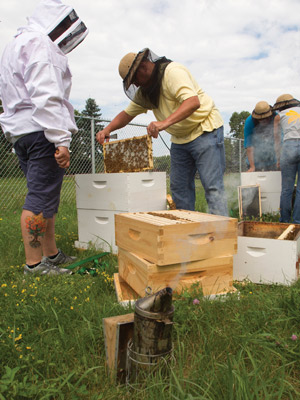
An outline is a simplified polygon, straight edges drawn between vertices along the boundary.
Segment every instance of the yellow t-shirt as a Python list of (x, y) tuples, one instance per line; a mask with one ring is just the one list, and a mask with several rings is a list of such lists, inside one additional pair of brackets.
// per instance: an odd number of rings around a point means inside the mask
[[(187, 118), (167, 128), (166, 131), (171, 134), (171, 142), (181, 144), (190, 142), (198, 137), (204, 132), (210, 132), (222, 126), (223, 122), (222, 118), (212, 99), (201, 89), (187, 68), (180, 64), (172, 61), (166, 68), (162, 81), (158, 108), (152, 110), (157, 120), (162, 121), (178, 109), (182, 102), (187, 99), (194, 96), (198, 96), (200, 103), (200, 107)], [(129, 115), (134, 117), (142, 113), (147, 113), (148, 110), (133, 102), (124, 110)]]

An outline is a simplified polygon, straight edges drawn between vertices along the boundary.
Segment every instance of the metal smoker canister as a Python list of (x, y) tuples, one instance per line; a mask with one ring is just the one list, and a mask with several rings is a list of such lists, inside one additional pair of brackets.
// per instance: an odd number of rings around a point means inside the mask
[(137, 376), (137, 372), (146, 368), (157, 365), (160, 360), (170, 355), (172, 351), (172, 332), (174, 308), (172, 304), (172, 289), (167, 287), (154, 294), (135, 301), (134, 329), (132, 342), (128, 345), (128, 369), (127, 373), (132, 378)]

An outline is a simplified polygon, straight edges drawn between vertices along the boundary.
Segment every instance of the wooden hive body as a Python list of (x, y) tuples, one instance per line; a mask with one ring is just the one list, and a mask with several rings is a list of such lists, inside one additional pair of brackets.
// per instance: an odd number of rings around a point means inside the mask
[(135, 254), (119, 248), (118, 258), (119, 270), (119, 274), (130, 286), (133, 289), (142, 297), (146, 295), (146, 289), (150, 289), (154, 293), (168, 286), (172, 288), (175, 293), (180, 293), (184, 289), (188, 289), (195, 284), (199, 284), (202, 288), (204, 295), (223, 293), (232, 289), (233, 261), (233, 256), (212, 258), (179, 264), (175, 264), (164, 266), (159, 266), (139, 257)]
[(119, 248), (124, 249), (137, 255), (142, 258), (151, 262), (159, 266), (174, 264), (224, 256), (230, 256), (236, 253), (237, 249), (237, 220), (232, 218), (190, 211), (180, 210), (168, 210), (166, 211), (131, 213), (119, 214), (115, 216), (115, 223), (116, 243)]

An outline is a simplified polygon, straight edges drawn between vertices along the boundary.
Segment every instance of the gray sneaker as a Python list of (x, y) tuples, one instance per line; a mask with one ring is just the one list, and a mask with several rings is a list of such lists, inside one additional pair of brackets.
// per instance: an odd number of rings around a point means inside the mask
[(43, 256), (42, 261), (46, 261), (50, 263), (50, 264), (57, 265), (69, 263), (73, 263), (76, 259), (76, 257), (66, 255), (62, 250), (58, 249), (58, 255), (53, 259), (48, 258), (50, 257), (44, 257)]
[(26, 264), (24, 267), (24, 275), (30, 274), (41, 275), (55, 275), (68, 274), (72, 274), (72, 271), (68, 269), (62, 268), (60, 268), (50, 263), (46, 260), (42, 260), (40, 264), (33, 268), (29, 268)]

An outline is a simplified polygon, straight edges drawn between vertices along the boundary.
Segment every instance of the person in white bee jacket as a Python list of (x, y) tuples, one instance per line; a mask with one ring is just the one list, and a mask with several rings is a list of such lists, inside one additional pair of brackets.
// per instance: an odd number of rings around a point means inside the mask
[(70, 269), (57, 267), (61, 264), (72, 262), (75, 258), (66, 255), (56, 246), (55, 235), (55, 216), (58, 210), (62, 182), (65, 170), (70, 164), (69, 148), (72, 134), (77, 132), (73, 108), (69, 101), (72, 78), (66, 54), (73, 50), (88, 34), (88, 30), (71, 6), (65, 5), (59, 0), (42, 0), (37, 5), (26, 26), (19, 28), (15, 37), (5, 48), (0, 63), (0, 95), (4, 112), (0, 116), (0, 123), (7, 140), (13, 144), (21, 167), (26, 177), (28, 190), (21, 216), (21, 228), (25, 250), (26, 264), (24, 268), (24, 274), (32, 273), (53, 275), (62, 274), (70, 274)]

